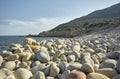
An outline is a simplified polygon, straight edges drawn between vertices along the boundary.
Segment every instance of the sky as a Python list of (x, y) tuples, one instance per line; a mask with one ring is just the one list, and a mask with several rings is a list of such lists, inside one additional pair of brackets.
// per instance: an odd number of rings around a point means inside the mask
[(38, 34), (43, 31), (46, 31), (52, 29), (61, 24), (64, 23), (68, 22), (76, 18), (78, 18), (82, 16), (86, 15), (96, 10), (102, 9), (118, 3), (120, 2), (120, 0), (0, 0), (0, 35), (23, 35), (34, 34)]

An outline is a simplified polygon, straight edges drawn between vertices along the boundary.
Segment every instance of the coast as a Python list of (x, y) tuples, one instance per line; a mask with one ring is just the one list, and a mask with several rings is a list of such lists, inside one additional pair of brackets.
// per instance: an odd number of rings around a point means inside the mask
[(33, 38), (27, 37), (23, 40), (23, 44), (16, 44), (14, 43), (10, 45), (8, 50), (3, 50), (0, 54), (0, 79), (119, 79), (120, 77), (120, 35), (119, 31), (116, 33), (99, 34), (95, 34), (72, 38), (65, 39), (59, 38), (61, 39), (53, 39), (37, 41)]

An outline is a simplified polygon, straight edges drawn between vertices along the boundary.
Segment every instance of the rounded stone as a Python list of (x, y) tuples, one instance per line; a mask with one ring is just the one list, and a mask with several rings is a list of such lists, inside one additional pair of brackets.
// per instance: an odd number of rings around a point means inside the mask
[(68, 75), (70, 74), (70, 70), (67, 70), (63, 72), (61, 76), (61, 79), (68, 79)]
[(33, 78), (31, 79), (45, 79), (45, 74), (41, 71), (37, 71), (33, 76)]
[(66, 62), (60, 62), (59, 66), (60, 70), (61, 74), (62, 73), (67, 70), (67, 68), (69, 64)]
[(23, 53), (24, 48), (16, 47), (18, 49), (14, 50), (15, 55), (16, 54), (19, 53)]
[(75, 55), (68, 55), (67, 58), (68, 62), (74, 62), (76, 58), (75, 59)]
[(95, 52), (95, 50), (91, 48), (87, 48), (89, 47), (85, 48), (85, 52), (87, 52), (91, 53), (91, 54)]
[(110, 58), (115, 59), (119, 59), (120, 55), (120, 51), (113, 51), (115, 52), (110, 52), (108, 56)]
[(65, 41), (66, 40), (61, 39), (57, 39), (56, 42), (57, 45), (63, 45)]
[(35, 50), (39, 50), (40, 48), (40, 46), (38, 45), (29, 45), (30, 48), (34, 51)]
[(101, 68), (115, 68), (117, 63), (117, 61), (113, 59), (107, 59), (103, 61), (100, 65)]
[(100, 64), (100, 63), (96, 56), (95, 55), (91, 55), (93, 56), (91, 57), (95, 64)]
[(104, 68), (96, 70), (96, 72), (101, 74), (105, 75), (110, 78), (114, 77), (117, 73), (117, 71), (115, 69), (111, 68)]
[(26, 50), (32, 53), (33, 52), (30, 46), (28, 45), (26, 45), (24, 46), (25, 50)]
[(75, 62), (74, 63), (70, 63), (68, 67), (66, 68), (69, 70), (81, 69), (82, 65), (82, 64)]
[(94, 40), (94, 44), (99, 44), (101, 42), (98, 40)]
[(5, 62), (3, 65), (3, 67), (8, 69), (11, 70), (15, 69), (16, 65), (15, 61), (7, 61), (9, 62)]
[(0, 58), (0, 67), (3, 61), (3, 57), (1, 55)]
[(51, 47), (53, 43), (48, 41), (47, 43), (46, 41), (45, 47), (50, 48), (51, 48)]
[(37, 71), (44, 70), (46, 68), (45, 64), (40, 64), (36, 66), (35, 66), (30, 69), (30, 70), (34, 75)]
[(32, 60), (30, 61), (26, 61), (27, 65), (30, 66), (31, 66), (33, 61)]
[(80, 71), (74, 70), (69, 73), (71, 74), (69, 74), (67, 79), (86, 79), (86, 77), (85, 73), (84, 73)]
[(37, 52), (36, 51), (37, 59), (44, 63), (46, 63), (50, 61), (50, 57), (48, 52), (45, 50), (41, 50)]
[(106, 54), (104, 53), (96, 53), (96, 55), (95, 55), (99, 61), (100, 63), (106, 59)]
[(94, 61), (92, 60), (90, 55), (89, 54), (91, 53), (85, 53), (85, 54), (82, 59), (82, 64), (87, 63), (92, 64), (90, 65), (94, 66)]
[(56, 79), (54, 77), (48, 76), (44, 79)]
[(30, 59), (32, 55), (32, 54), (28, 52), (29, 53), (25, 53), (27, 54), (23, 57), (22, 61), (26, 61), (30, 60)]
[[(23, 51), (19, 48), (23, 48), (24, 47), (20, 44), (12, 44), (11, 43), (10, 48), (12, 51), (15, 50), (13, 51), (18, 50), (16, 51), (21, 52)], [(19, 51), (19, 49), (20, 49), (20, 50)]]
[(17, 54), (11, 54), (13, 55), (9, 55), (7, 58), (8, 61), (14, 61), (20, 58), (19, 57)]
[(14, 75), (11, 75), (6, 78), (4, 79), (15, 79)]
[(116, 74), (118, 75), (116, 75), (111, 79), (120, 79), (120, 74)]
[(57, 65), (54, 63), (53, 62), (50, 66), (50, 69), (49, 76), (54, 77), (55, 77), (59, 74), (60, 70), (58, 66), (57, 68)]
[(80, 58), (80, 54), (82, 53), (78, 52), (72, 52), (71, 54), (75, 55), (76, 58)]
[(45, 40), (43, 40), (39, 42), (41, 46), (44, 46), (45, 45), (47, 41)]
[[(37, 60), (36, 53), (32, 53), (31, 60), (37, 61), (35, 60)], [(39, 60), (38, 59), (38, 61), (39, 61)]]
[(14, 43), (9, 46), (11, 47), (20, 47), (21, 49), (22, 45), (17, 43), (17, 44)]
[(16, 64), (16, 68), (19, 68), (19, 66), (21, 62), (20, 60), (16, 60), (15, 62)]
[(32, 78), (32, 73), (28, 70), (24, 68), (21, 68), (17, 69), (14, 73), (15, 78), (18, 79), (28, 79)]
[(104, 49), (99, 47), (99, 48), (96, 49), (96, 53), (97, 52), (107, 53), (107, 49), (106, 48)]
[(90, 73), (94, 72), (94, 70), (93, 66), (88, 63), (86, 63), (82, 65), (81, 70), (86, 73)]
[(32, 38), (25, 38), (24, 40), (24, 44), (30, 44), (28, 45), (36, 44), (36, 40)]
[(49, 50), (50, 57), (51, 55), (52, 57), (55, 53), (55, 51), (51, 49), (52, 50)]
[(93, 67), (95, 71), (99, 69), (99, 64), (94, 64), (94, 67)]
[(67, 57), (65, 55), (61, 55), (60, 57), (61, 61), (63, 61), (67, 62)]
[(110, 79), (110, 78), (102, 74), (98, 73), (90, 73), (87, 75), (87, 79)]
[(120, 58), (117, 62), (116, 67), (117, 71), (120, 72)]
[(57, 48), (60, 49), (62, 48), (62, 45), (57, 45)]
[(63, 52), (60, 50), (58, 50), (58, 52), (57, 50), (53, 56), (54, 60), (55, 60), (61, 56), (64, 52)]
[(13, 75), (12, 71), (8, 70), (10, 69), (3, 68), (1, 69), (0, 70), (0, 79), (15, 79), (14, 74)]
[(72, 48), (73, 51), (78, 52), (80, 51), (80, 45), (73, 45)]
[(43, 70), (45, 75), (45, 76), (49, 76), (50, 69), (50, 65), (49, 65)]
[(30, 68), (27, 63), (28, 62), (24, 62), (24, 61), (20, 63), (19, 66), (21, 68), (23, 68), (30, 69)]
[(18, 58), (22, 58), (27, 55), (26, 54), (25, 52), (24, 52), (20, 53), (15, 53), (20, 57)]
[(32, 63), (32, 67), (39, 65), (41, 62), (40, 61), (36, 61)]

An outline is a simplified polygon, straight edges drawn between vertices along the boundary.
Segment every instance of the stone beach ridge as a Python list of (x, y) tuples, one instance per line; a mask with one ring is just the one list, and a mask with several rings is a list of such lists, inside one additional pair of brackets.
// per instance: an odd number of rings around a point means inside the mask
[(21, 45), (22, 44), (12, 44), (8, 50), (3, 50), (0, 54), (0, 79), (120, 79), (120, 33), (114, 34), (109, 34), (111, 33), (107, 34), (100, 34), (90, 35), (82, 37), (71, 38), (67, 39), (54, 39), (38, 41), (32, 38), (25, 38), (23, 41), (25, 42)]

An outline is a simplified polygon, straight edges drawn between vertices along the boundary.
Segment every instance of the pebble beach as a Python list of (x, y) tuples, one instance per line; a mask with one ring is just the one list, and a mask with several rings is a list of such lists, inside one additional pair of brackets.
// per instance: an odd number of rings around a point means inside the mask
[(23, 44), (11, 44), (7, 50), (3, 50), (0, 54), (0, 79), (120, 79), (120, 37), (119, 33), (115, 34), (102, 34), (90, 35), (82, 37), (71, 38), (65, 39), (53, 39), (37, 41), (31, 37), (27, 37), (23, 40)]

